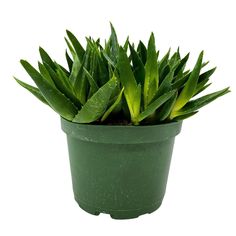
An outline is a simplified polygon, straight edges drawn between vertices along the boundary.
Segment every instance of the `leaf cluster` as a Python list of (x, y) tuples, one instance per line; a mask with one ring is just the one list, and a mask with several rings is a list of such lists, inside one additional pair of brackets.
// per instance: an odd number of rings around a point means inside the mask
[(43, 48), (39, 48), (41, 60), (38, 64), (37, 69), (25, 60), (21, 60), (21, 64), (33, 80), (37, 87), (35, 87), (15, 78), (17, 82), (44, 103), (48, 105), (62, 117), (73, 122), (80, 123), (97, 123), (101, 124), (112, 123), (112, 124), (121, 123), (137, 125), (148, 124), (156, 124), (185, 119), (197, 113), (199, 109), (221, 96), (229, 92), (228, 88), (196, 98), (194, 97), (202, 92), (212, 84), (209, 82), (210, 76), (214, 73), (215, 68), (209, 69), (202, 73), (202, 68), (208, 64), (203, 62), (203, 50), (200, 54), (193, 69), (192, 70), (186, 69), (186, 65), (189, 58), (189, 53), (181, 58), (179, 49), (171, 55), (170, 50), (161, 58), (156, 48), (154, 34), (151, 33), (147, 46), (141, 41), (136, 46), (127, 39), (124, 45), (119, 44), (114, 27), (111, 24), (111, 34), (103, 47), (99, 39), (95, 40), (90, 37), (86, 38), (87, 44), (85, 49), (80, 43), (73, 33), (67, 30), (67, 37), (65, 38), (68, 48), (65, 53), (65, 57), (67, 62), (67, 68), (54, 61)]

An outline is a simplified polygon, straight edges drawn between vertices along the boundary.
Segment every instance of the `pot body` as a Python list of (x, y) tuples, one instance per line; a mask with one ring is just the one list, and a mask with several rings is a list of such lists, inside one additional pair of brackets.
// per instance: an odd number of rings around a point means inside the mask
[(182, 122), (175, 122), (163, 125), (141, 126), (119, 126), (89, 125), (73, 123), (62, 118), (61, 120), (62, 128), (67, 135), (71, 171), (74, 195), (75, 199), (81, 208), (92, 214), (107, 213), (112, 217), (118, 219), (123, 219), (134, 218), (146, 213), (150, 213), (154, 211), (161, 205), (165, 192), (175, 136), (180, 132), (181, 128)]

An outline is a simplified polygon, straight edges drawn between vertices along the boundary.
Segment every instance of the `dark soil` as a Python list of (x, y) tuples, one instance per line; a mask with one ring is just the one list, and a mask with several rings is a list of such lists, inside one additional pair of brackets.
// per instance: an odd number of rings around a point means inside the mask
[(99, 125), (122, 125), (126, 126), (128, 125), (132, 125), (131, 123), (124, 119), (123, 120), (121, 119), (111, 119), (113, 120), (109, 119), (111, 120), (106, 119), (108, 120), (103, 121), (105, 122), (97, 121), (92, 124)]

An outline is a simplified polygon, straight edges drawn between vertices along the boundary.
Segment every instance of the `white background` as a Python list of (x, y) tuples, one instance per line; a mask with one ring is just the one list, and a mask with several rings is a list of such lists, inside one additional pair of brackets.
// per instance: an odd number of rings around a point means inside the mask
[[(235, 117), (236, 65), (236, 35), (235, 30), (236, 14), (233, 0), (215, 1), (202, 0), (154, 1), (110, 1), (101, 0), (93, 1), (66, 0), (60, 1), (7, 0), (0, 2), (0, 97), (1, 104), (0, 121), (0, 235), (5, 236), (22, 235), (26, 236), (81, 235), (146, 235), (179, 236), (219, 235), (236, 236), (236, 153), (235, 149), (236, 121)], [(133, 220), (119, 221), (111, 219), (108, 215), (92, 216), (81, 210), (73, 199), (65, 134), (60, 129), (59, 117), (47, 107), (39, 102), (11, 79), (13, 75), (27, 82), (31, 81), (18, 63), (21, 58), (27, 59), (35, 65), (39, 59), (38, 46), (43, 46), (52, 57), (65, 64), (64, 56), (65, 42), (64, 44), (65, 29), (71, 29), (84, 43), (84, 37), (89, 35), (103, 39), (109, 35), (109, 21), (112, 21), (117, 30), (120, 41), (124, 41), (127, 33), (135, 43), (140, 39), (146, 42), (152, 30), (155, 34), (157, 45), (163, 54), (170, 46), (175, 49), (179, 46), (183, 54), (191, 50), (191, 67), (201, 49), (205, 49), (205, 60), (210, 60), (212, 67), (216, 65), (219, 67), (213, 76), (213, 84), (209, 92), (230, 85), (233, 92), (204, 108), (194, 117), (184, 122), (182, 132), (176, 140), (166, 196), (161, 208), (153, 214), (145, 215)]]

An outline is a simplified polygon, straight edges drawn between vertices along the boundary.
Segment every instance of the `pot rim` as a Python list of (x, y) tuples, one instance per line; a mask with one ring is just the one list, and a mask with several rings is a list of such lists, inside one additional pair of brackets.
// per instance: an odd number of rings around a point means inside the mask
[(117, 144), (133, 144), (152, 143), (164, 141), (173, 138), (181, 132), (182, 121), (173, 122), (165, 124), (155, 125), (142, 126), (126, 125), (103, 125), (81, 124), (72, 122), (65, 119), (61, 117), (61, 124), (62, 130), (66, 133), (68, 138), (72, 138), (87, 142)]
[(159, 127), (174, 126), (178, 124), (182, 124), (183, 121), (182, 120), (178, 121), (174, 121), (167, 123), (160, 124), (144, 125), (131, 125), (133, 124), (127, 125), (111, 125), (99, 124), (83, 123), (79, 123), (70, 121), (60, 116), (61, 120), (65, 120), (64, 121), (75, 125), (87, 127), (105, 127), (103, 128), (108, 127), (113, 128), (117, 127), (122, 128), (137, 128), (135, 129), (142, 128)]

